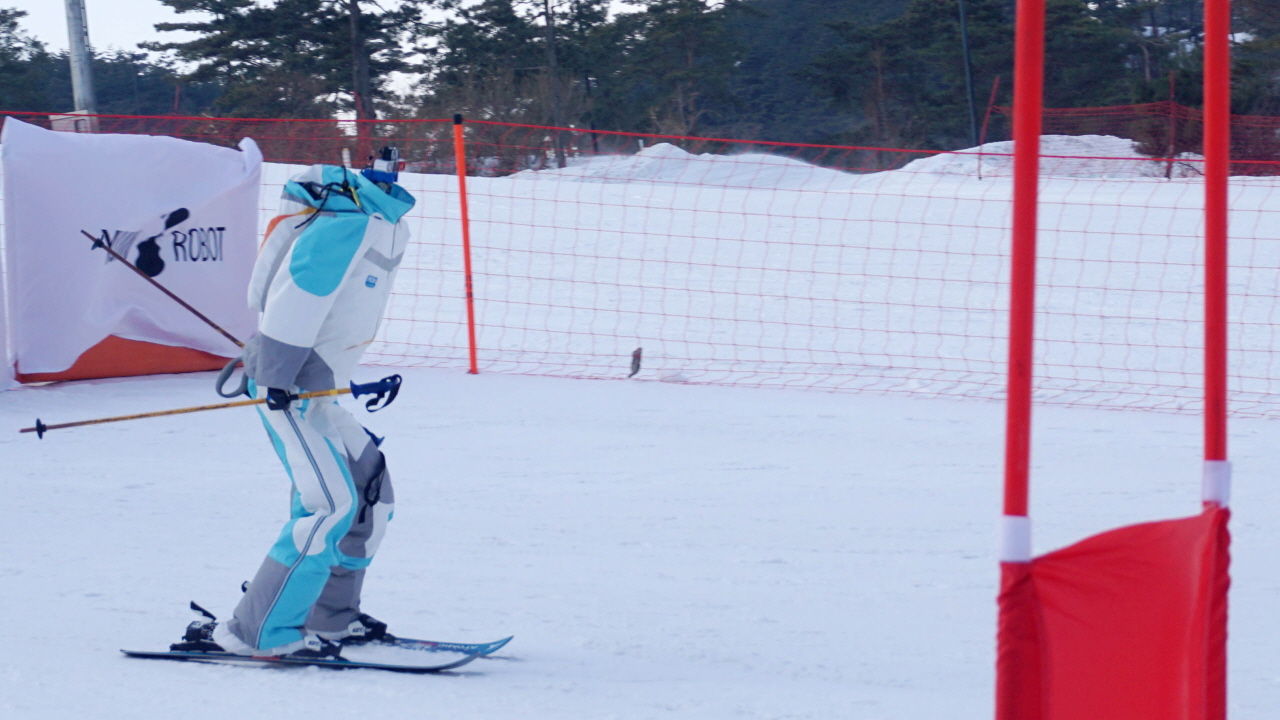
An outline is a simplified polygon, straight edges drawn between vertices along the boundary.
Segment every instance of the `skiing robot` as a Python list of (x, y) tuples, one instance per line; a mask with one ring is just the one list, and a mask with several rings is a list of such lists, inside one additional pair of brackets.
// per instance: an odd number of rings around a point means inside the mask
[(299, 395), (343, 386), (377, 332), (409, 234), (404, 217), (414, 205), (414, 198), (396, 183), (399, 160), (394, 148), (388, 148), (360, 174), (338, 166), (314, 165), (284, 185), (280, 213), (270, 222), (249, 286), (248, 304), (259, 313), (258, 332), (244, 345), (242, 391), (266, 402), (256, 408), (270, 441), (292, 483), (291, 514), (227, 622), (193, 622), (174, 650), (222, 651), (253, 656), (340, 657), (342, 645), (386, 638), (386, 625), (360, 611), (363, 578), (392, 514), (394, 498), (386, 461), (377, 439), (331, 396), (303, 398)]

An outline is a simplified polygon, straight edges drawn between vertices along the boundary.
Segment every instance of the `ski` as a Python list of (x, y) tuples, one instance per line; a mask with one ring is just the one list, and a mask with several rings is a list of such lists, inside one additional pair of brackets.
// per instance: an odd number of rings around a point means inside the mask
[[(361, 648), (344, 648), (343, 653), (351, 652), (351, 656), (342, 658), (300, 658), (288, 656), (248, 656), (225, 652), (207, 651), (147, 651), (121, 650), (127, 657), (232, 665), (267, 667), (272, 666), (310, 666), (334, 669), (363, 669), (407, 673), (439, 673), (461, 667), (481, 656), (477, 654), (438, 650), (432, 652), (447, 653), (451, 657), (434, 659), (425, 663), (412, 661), (423, 657), (394, 660), (390, 658), (380, 658), (377, 652), (370, 653)], [(365, 646), (369, 650), (377, 649)]]
[(514, 636), (509, 636), (499, 640), (482, 643), (469, 643), (440, 641), (395, 637), (389, 640), (373, 641), (369, 644), (386, 645), (417, 651), (432, 652), (458, 652), (477, 655), (482, 657), (490, 655), (505, 646), (512, 640)]
[[(441, 641), (401, 637), (393, 635), (387, 635), (382, 638), (366, 642), (348, 642), (344, 648), (355, 648), (367, 646), (398, 649), (419, 652), (453, 652), (479, 656), (488, 656), (507, 645), (515, 636), (508, 636), (495, 641), (476, 643)], [(192, 600), (190, 608), (212, 621), (216, 621), (216, 616)], [(242, 589), (247, 587), (247, 580)]]

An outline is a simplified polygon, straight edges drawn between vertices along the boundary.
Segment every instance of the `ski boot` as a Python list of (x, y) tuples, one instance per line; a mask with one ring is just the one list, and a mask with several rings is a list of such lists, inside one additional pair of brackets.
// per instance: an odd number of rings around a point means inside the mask
[(344, 645), (358, 645), (373, 642), (389, 642), (395, 640), (394, 636), (387, 633), (387, 624), (372, 617), (367, 614), (362, 613), (344, 629), (339, 631), (320, 633), (321, 638)]
[(338, 660), (342, 659), (340, 644), (313, 634), (307, 636), (304, 640), (304, 646), (286, 655), (288, 657), (311, 659), (331, 659)]

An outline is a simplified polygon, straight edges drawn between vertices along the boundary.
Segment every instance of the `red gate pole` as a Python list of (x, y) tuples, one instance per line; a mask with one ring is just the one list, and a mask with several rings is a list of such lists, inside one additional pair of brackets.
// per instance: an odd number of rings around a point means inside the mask
[(1010, 333), (1008, 353), (1008, 395), (1006, 411), (1006, 433), (1004, 511), (1006, 517), (1026, 517), (1028, 512), (1028, 471), (1029, 467), (1034, 328), (1038, 183), (1043, 86), (1045, 0), (1018, 0), (1014, 112), (1014, 173), (1010, 305)]
[[(1227, 368), (1227, 295), (1228, 183), (1230, 155), (1230, 61), (1228, 40), (1230, 31), (1230, 0), (1206, 0), (1205, 5), (1205, 62), (1204, 81), (1205, 125), (1204, 137), (1205, 173), (1205, 401), (1204, 456), (1207, 463), (1227, 461), (1226, 410)], [(1225, 498), (1205, 497), (1205, 501), (1218, 501), (1225, 505)]]
[(1043, 96), (1045, 0), (1017, 0), (1014, 93), (1014, 171), (1005, 463), (1000, 558), (1001, 563), (995, 716), (997, 720), (1040, 720), (1044, 715), (1044, 699), (1041, 695), (1042, 673), (1030, 570), (1029, 467), (1032, 400), (1038, 185)]
[(459, 189), (460, 217), (463, 245), (463, 250), (469, 355), (469, 374), (478, 374), (473, 282), (471, 254), (469, 211), (466, 178), (467, 167), (464, 136), (463, 116), (455, 113), (453, 134), (454, 139), (455, 163)]
[[(1205, 159), (1204, 225), (1205, 229), (1205, 364), (1204, 463), (1202, 498), (1207, 511), (1228, 513), (1232, 470), (1227, 455), (1227, 414), (1228, 232), (1230, 153), (1230, 0), (1206, 0), (1204, 7), (1205, 33), (1204, 87), (1205, 122), (1203, 148)], [(1214, 586), (1206, 637), (1206, 655), (1203, 659), (1204, 677), (1204, 719), (1223, 720), (1227, 717), (1227, 664), (1229, 535), (1223, 528), (1218, 555), (1218, 577)]]

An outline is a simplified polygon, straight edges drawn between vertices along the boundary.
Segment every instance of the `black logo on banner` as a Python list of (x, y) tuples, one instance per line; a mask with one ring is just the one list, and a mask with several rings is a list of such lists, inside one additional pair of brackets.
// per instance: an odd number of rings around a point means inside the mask
[[(187, 208), (179, 208), (163, 217), (164, 229), (158, 233), (147, 237), (136, 245), (136, 254), (132, 262), (140, 271), (153, 278), (161, 274), (167, 265), (162, 249), (167, 245), (169, 250), (168, 255), (172, 262), (220, 262), (224, 259), (223, 242), (226, 226), (176, 228), (189, 220), (191, 216)], [(104, 229), (96, 238), (98, 243), (108, 246), (118, 255), (128, 258), (140, 233), (136, 231), (118, 231), (110, 232)], [(114, 259), (108, 255), (107, 263)]]
[(164, 270), (165, 264), (160, 255), (157, 239), (163, 236), (165, 232), (189, 218), (189, 211), (184, 208), (179, 208), (164, 217), (164, 231), (150, 237), (138, 244), (138, 254), (134, 264), (149, 277), (156, 277)]

